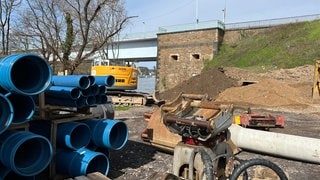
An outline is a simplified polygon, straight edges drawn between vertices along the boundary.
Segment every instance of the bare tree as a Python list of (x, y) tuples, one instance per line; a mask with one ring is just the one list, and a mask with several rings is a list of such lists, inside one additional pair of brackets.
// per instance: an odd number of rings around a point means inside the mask
[(11, 16), (13, 11), (15, 7), (19, 6), (21, 4), (21, 0), (1, 0), (0, 17), (1, 35), (2, 47), (2, 56), (8, 55), (9, 49), (10, 34), (10, 30)]
[(123, 2), (122, 0), (26, 0), (29, 8), (24, 14), (22, 20), (25, 28), (20, 34), (26, 37), (32, 38), (33, 46), (41, 49), (41, 52), (44, 57), (52, 62), (60, 61), (63, 64), (64, 70), (68, 70), (71, 75), (79, 65), (92, 56), (99, 50), (106, 46), (111, 38), (122, 30), (131, 17), (127, 17)]

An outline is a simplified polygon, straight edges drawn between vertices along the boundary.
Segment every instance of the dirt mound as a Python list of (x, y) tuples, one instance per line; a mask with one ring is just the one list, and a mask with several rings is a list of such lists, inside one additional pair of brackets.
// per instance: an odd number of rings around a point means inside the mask
[(208, 96), (212, 98), (217, 98), (218, 94), (222, 92), (226, 89), (231, 87), (235, 87), (237, 85), (237, 81), (233, 79), (228, 77), (222, 72), (217, 69), (211, 69), (211, 70), (204, 72), (199, 75), (195, 76), (171, 89), (159, 94), (161, 99), (170, 101), (175, 99), (181, 92), (189, 94), (208, 94)]
[[(243, 106), (253, 106), (251, 105), (262, 107), (277, 107), (281, 106), (283, 107), (306, 106), (311, 103), (311, 89), (312, 87), (310, 83), (290, 84), (276, 80), (270, 79), (264, 79), (255, 84), (250, 85), (246, 86), (236, 87), (230, 88), (221, 93), (216, 100), (216, 102), (230, 103)], [(304, 89), (310, 89), (310, 94), (306, 93)]]
[[(276, 70), (265, 73), (257, 73), (253, 71), (230, 67), (224, 68), (223, 72), (216, 69), (211, 70), (200, 74), (167, 91), (160, 94), (160, 98), (167, 100), (172, 100), (177, 97), (180, 93), (207, 94), (217, 102), (222, 103), (229, 103), (241, 106), (270, 107), (281, 107), (293, 109), (301, 109), (312, 105), (312, 97), (313, 75), (314, 67), (310, 65), (303, 66), (289, 69), (284, 69)], [(242, 81), (251, 81), (256, 83), (246, 86), (240, 86)]]

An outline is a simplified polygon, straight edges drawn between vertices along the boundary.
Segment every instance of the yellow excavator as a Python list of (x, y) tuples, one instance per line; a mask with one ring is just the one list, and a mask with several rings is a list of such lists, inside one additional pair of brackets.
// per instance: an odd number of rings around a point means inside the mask
[(115, 77), (115, 83), (112, 87), (108, 87), (107, 95), (112, 98), (113, 104), (118, 105), (145, 105), (151, 103), (153, 103), (153, 99), (152, 95), (143, 92), (139, 92), (135, 91), (138, 87), (138, 79), (139, 71), (132, 62), (122, 61), (118, 60), (114, 62), (107, 60), (95, 59), (92, 64), (91, 69), (91, 75), (96, 76), (100, 76), (111, 75)]
[(129, 63), (130, 62), (125, 62), (121, 64), (110, 65), (110, 61), (108, 60), (94, 60), (91, 69), (91, 75), (98, 76), (100, 76), (111, 75), (115, 77), (115, 84), (111, 87), (107, 89), (124, 90), (135, 90), (137, 89), (138, 79), (138, 70), (134, 65)]

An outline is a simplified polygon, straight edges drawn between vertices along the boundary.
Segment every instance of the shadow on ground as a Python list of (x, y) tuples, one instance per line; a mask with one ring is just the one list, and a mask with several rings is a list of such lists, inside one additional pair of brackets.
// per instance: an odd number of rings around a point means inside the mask
[(126, 145), (123, 149), (116, 151), (110, 151), (110, 169), (108, 175), (109, 178), (114, 179), (124, 174), (125, 173), (125, 169), (137, 169), (142, 166), (150, 162), (155, 160), (154, 156), (157, 151), (152, 146), (139, 142), (128, 140), (127, 144)]

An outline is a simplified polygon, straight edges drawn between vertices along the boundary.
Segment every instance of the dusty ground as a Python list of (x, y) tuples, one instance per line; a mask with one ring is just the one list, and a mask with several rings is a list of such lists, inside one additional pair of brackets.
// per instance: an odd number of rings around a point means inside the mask
[[(217, 102), (225, 104), (233, 104), (237, 107), (245, 108), (250, 107), (257, 113), (269, 113), (273, 115), (281, 115), (285, 117), (285, 128), (270, 129), (276, 132), (296, 135), (316, 138), (320, 138), (320, 108), (319, 104), (312, 102), (313, 66), (304, 66), (292, 69), (280, 70), (259, 74), (235, 68), (225, 68), (223, 73), (217, 70), (214, 70), (195, 77), (189, 81), (167, 92), (161, 94), (161, 98), (168, 100), (172, 99), (177, 96), (180, 92), (207, 94), (212, 97)], [(115, 119), (121, 119), (126, 122), (129, 128), (129, 140), (125, 148), (119, 151), (110, 151), (111, 158), (110, 171), (108, 176), (113, 179), (159, 179), (163, 174), (172, 172), (172, 155), (159, 151), (148, 144), (144, 143), (140, 138), (140, 134), (147, 124), (143, 119), (143, 114), (154, 110), (158, 106), (151, 106), (147, 107), (136, 107), (126, 111), (115, 111)], [(320, 165), (261, 154), (254, 152), (250, 152), (242, 151), (238, 156), (244, 159), (256, 158), (256, 157), (268, 159), (277, 164), (286, 172), (290, 179), (319, 179), (320, 175)], [(246, 86), (238, 86), (244, 81), (250, 81), (256, 83)], [(240, 113), (240, 110), (234, 113)], [(306, 147), (298, 147), (302, 149)]]

